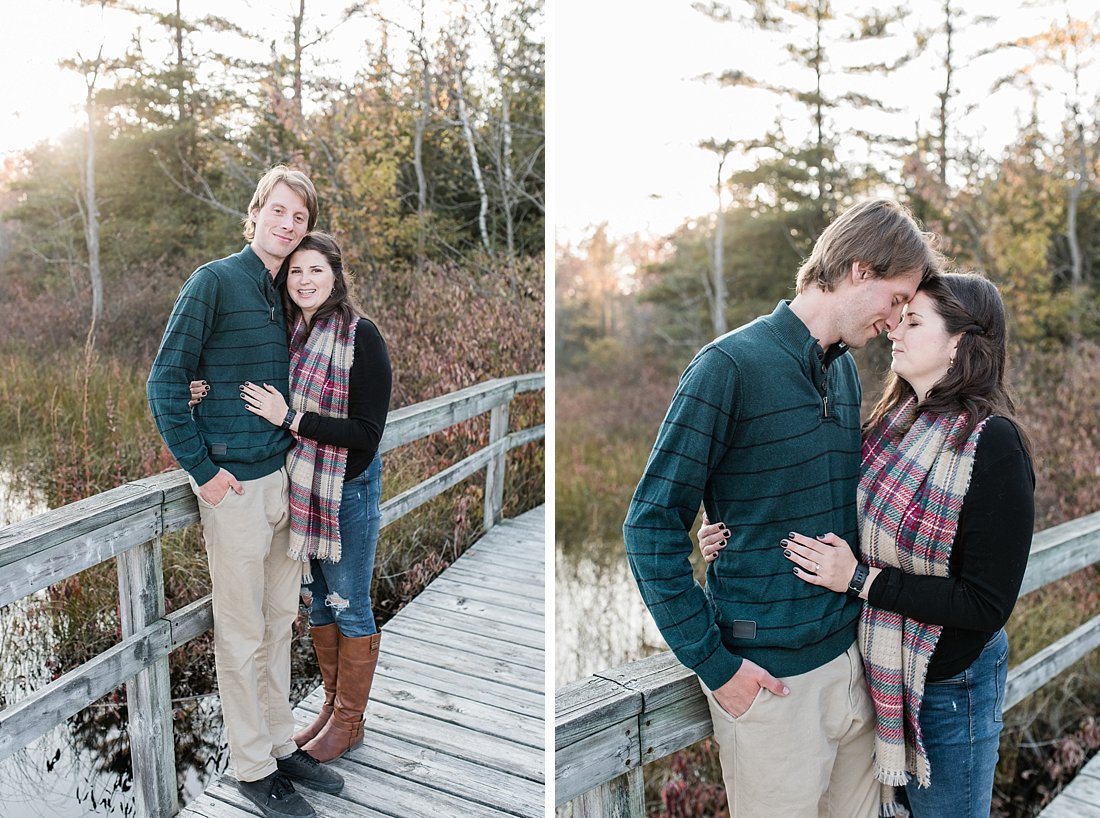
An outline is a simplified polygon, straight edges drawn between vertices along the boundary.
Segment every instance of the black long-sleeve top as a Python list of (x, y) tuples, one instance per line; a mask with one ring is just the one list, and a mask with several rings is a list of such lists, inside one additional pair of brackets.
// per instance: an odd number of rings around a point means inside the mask
[(1034, 471), (1017, 428), (1004, 417), (992, 417), (987, 421), (978, 442), (970, 485), (965, 497), (950, 558), (948, 577), (906, 575), (898, 568), (884, 568), (868, 589), (868, 602), (874, 606), (895, 611), (922, 622), (945, 626), (929, 665), (927, 681), (945, 680), (965, 670), (976, 659), (991, 636), (1005, 624), (1017, 600), (1031, 545), (1034, 520)]
[(392, 382), (391, 366), (386, 345), (376, 325), (367, 318), (359, 318), (356, 332), (353, 361), (349, 374), (349, 401), (347, 418), (324, 417), (314, 412), (304, 412), (299, 422), (298, 434), (325, 444), (349, 448), (344, 480), (350, 480), (360, 475), (371, 463), (377, 451), (384, 429), (388, 413)]

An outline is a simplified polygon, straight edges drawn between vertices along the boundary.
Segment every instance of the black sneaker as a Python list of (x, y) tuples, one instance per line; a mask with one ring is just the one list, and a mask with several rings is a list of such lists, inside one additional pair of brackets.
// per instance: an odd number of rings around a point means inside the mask
[(313, 757), (303, 750), (299, 748), (286, 757), (277, 759), (278, 770), (292, 780), (319, 791), (332, 794), (339, 793), (345, 784), (342, 776)]
[(316, 814), (313, 808), (297, 793), (288, 778), (277, 770), (258, 780), (249, 782), (237, 781), (238, 787), (242, 793), (260, 809), (264, 816), (271, 818), (315, 818)]

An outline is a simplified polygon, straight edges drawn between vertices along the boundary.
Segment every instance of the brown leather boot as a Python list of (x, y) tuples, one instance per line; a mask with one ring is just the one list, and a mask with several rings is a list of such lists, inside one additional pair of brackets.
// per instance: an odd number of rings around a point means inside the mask
[(341, 635), (339, 649), (339, 669), (337, 675), (337, 687), (333, 714), (317, 736), (302, 748), (318, 761), (327, 762), (339, 757), (363, 741), (363, 714), (368, 702), (378, 657), (378, 650), (381, 636), (380, 632), (368, 636), (351, 638)]
[(331, 718), (337, 685), (339, 646), (339, 631), (336, 623), (310, 628), (311, 637), (321, 674), (325, 695), (324, 702), (318, 715), (310, 725), (294, 734), (293, 739), (297, 746), (301, 747), (314, 738)]

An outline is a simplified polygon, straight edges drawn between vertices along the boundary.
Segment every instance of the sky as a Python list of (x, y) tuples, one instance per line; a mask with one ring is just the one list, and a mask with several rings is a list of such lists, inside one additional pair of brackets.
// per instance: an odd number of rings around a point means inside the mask
[[(41, 140), (55, 138), (68, 129), (84, 125), (83, 107), (86, 91), (82, 75), (59, 68), (58, 61), (79, 56), (92, 60), (102, 45), (104, 57), (122, 56), (134, 35), (135, 16), (117, 10), (83, 6), (76, 0), (4, 0), (3, 25), (0, 29), (0, 145), (0, 160)], [(291, 31), (290, 21), (298, 9), (299, 0), (182, 0), (184, 18), (197, 19), (209, 14), (217, 14), (260, 36), (257, 42), (247, 45), (236, 35), (204, 33), (195, 38), (199, 48), (215, 47), (238, 56), (263, 60), (269, 55), (269, 42), (285, 43)], [(359, 18), (337, 25), (342, 12), (353, 0), (307, 0), (305, 32), (307, 37), (316, 31), (334, 29), (321, 51), (311, 50), (327, 62), (325, 74), (349, 81), (368, 59), (366, 42), (376, 36), (372, 23)], [(415, 0), (379, 0), (374, 5), (388, 17), (413, 26)], [(148, 20), (142, 40), (148, 58), (160, 57), (166, 49), (164, 30)], [(440, 17), (459, 4), (442, 0), (428, 0), (428, 11)], [(141, 4), (164, 12), (175, 11), (175, 0), (142, 0)]]
[[(555, 6), (554, 140), (557, 241), (574, 244), (590, 233), (592, 225), (606, 221), (613, 237), (632, 234), (667, 235), (686, 220), (714, 210), (715, 156), (697, 147), (700, 140), (761, 136), (777, 119), (776, 99), (759, 90), (722, 88), (697, 78), (735, 68), (780, 82), (795, 75), (781, 65), (786, 41), (728, 23), (716, 23), (693, 9), (690, 0), (564, 0)], [(977, 104), (964, 120), (965, 131), (977, 136), (986, 150), (997, 156), (1014, 137), (1031, 104), (1025, 95), (1008, 89), (990, 95), (992, 81), (1024, 57), (1019, 52), (975, 58), (967, 68), (960, 105)], [(1088, 0), (1053, 0), (1033, 9), (1021, 0), (967, 0), (966, 10), (994, 15), (996, 21), (977, 38), (958, 35), (956, 47), (959, 54), (1042, 29), (1068, 5), (1077, 16), (1092, 17), (1096, 5)], [(928, 127), (936, 103), (933, 94), (942, 77), (935, 73), (930, 54), (903, 74), (869, 79), (867, 88), (905, 109), (890, 124), (899, 133), (912, 135), (916, 122)], [(1043, 98), (1040, 116), (1052, 130), (1061, 119), (1064, 102), (1054, 94)], [(918, 0), (910, 5), (926, 11), (920, 15), (927, 25), (938, 21), (939, 0)], [(897, 54), (897, 45), (887, 46), (883, 54), (864, 44), (857, 56), (889, 59)], [(783, 123), (793, 133), (807, 129), (793, 108)], [(854, 0), (834, 0), (834, 9), (849, 10), (862, 5)], [(1100, 83), (1095, 65), (1088, 75), (1094, 99)]]

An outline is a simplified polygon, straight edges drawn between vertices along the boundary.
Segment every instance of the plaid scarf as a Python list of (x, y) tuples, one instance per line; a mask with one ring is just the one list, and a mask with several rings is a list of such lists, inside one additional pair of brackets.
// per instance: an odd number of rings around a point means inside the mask
[[(311, 582), (310, 561), (313, 557), (338, 563), (341, 557), (339, 511), (348, 450), (296, 435), (297, 442), (287, 457), (290, 504), (290, 543), (287, 554), (293, 559), (303, 561), (303, 582)], [(354, 356), (354, 343), (357, 321), (350, 322), (345, 336), (341, 337), (339, 316), (332, 314), (308, 330), (303, 319), (299, 318), (292, 336), (290, 362), (290, 389), (292, 405), (298, 412), (311, 411), (326, 417), (348, 417), (349, 373)]]
[[(916, 412), (915, 396), (900, 404), (866, 435), (862, 448), (862, 467), (857, 496), (863, 559), (873, 567), (895, 567), (910, 575), (949, 576), (949, 560), (963, 502), (968, 489), (982, 421), (962, 446), (954, 447), (967, 419), (966, 413), (951, 417)], [(881, 816), (896, 816), (901, 810), (893, 791), (915, 775), (920, 786), (930, 785), (930, 769), (919, 721), (927, 668), (943, 627), (921, 623), (896, 612), (863, 605), (858, 636), (877, 720), (874, 765), (875, 777), (883, 784)]]

